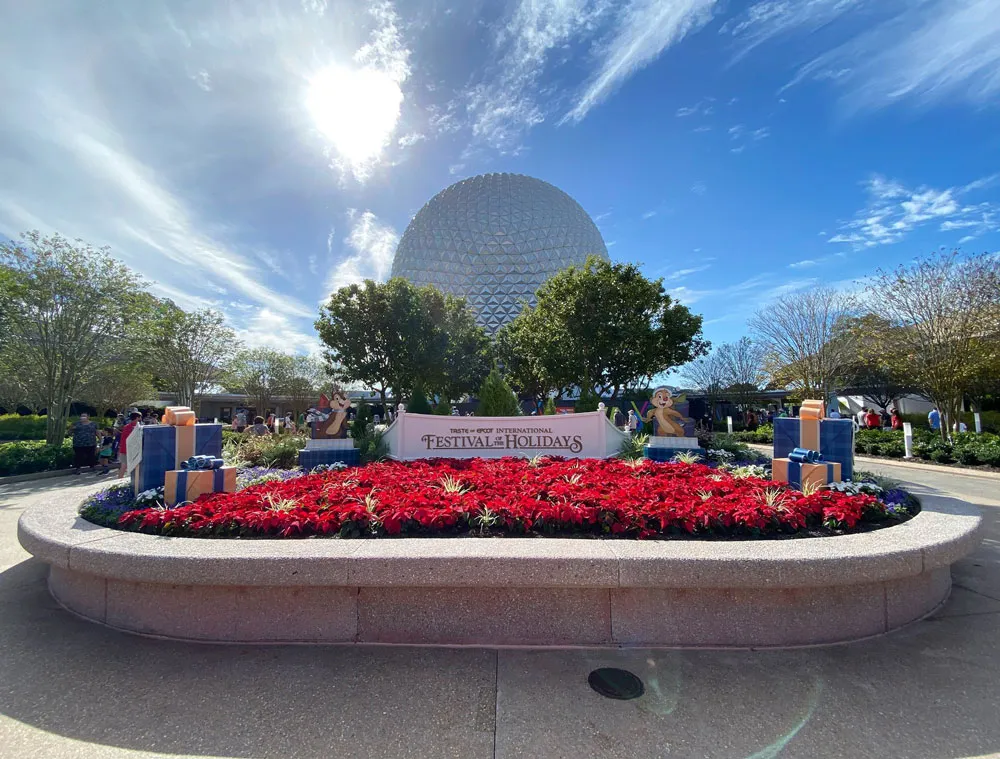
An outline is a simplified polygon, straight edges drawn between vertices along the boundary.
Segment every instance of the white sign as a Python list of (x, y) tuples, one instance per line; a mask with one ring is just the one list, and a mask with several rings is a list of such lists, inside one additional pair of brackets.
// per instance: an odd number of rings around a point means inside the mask
[(733, 421), (731, 416), (727, 416), (727, 426), (728, 432), (729, 434), (733, 434)]
[(979, 412), (974, 413), (974, 418), (975, 430), (977, 434), (982, 434), (982, 429), (981, 416)]
[(912, 451), (913, 443), (913, 439), (912, 424), (908, 422), (903, 422), (904, 444), (904, 457), (908, 459), (913, 457)]
[(126, 440), (126, 469), (129, 474), (138, 466), (142, 459), (142, 425), (136, 424)]
[(552, 455), (570, 458), (605, 458), (616, 454), (629, 435), (614, 426), (602, 411), (575, 414), (516, 417), (458, 417), (416, 414), (401, 412), (385, 434), (391, 457), (402, 460), (429, 458), (499, 458), (505, 456), (531, 457), (541, 455)]

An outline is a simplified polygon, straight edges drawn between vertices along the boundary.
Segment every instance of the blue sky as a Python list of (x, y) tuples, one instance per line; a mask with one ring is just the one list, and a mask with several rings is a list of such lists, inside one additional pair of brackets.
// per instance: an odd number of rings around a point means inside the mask
[(491, 170), (538, 176), (571, 194), (596, 219), (614, 260), (637, 261), (704, 317), (712, 341), (738, 339), (753, 309), (778, 294), (824, 282), (847, 288), (853, 280), (943, 246), (975, 251), (1000, 250), (1000, 0), (481, 0), (406, 2), (128, 0), (77, 2), (4, 3), (0, 71), (0, 235), (36, 228), (111, 246), (114, 253), (184, 307), (212, 306), (224, 311), (247, 342), (298, 352), (316, 349), (313, 322), (319, 303), (331, 289), (356, 279), (387, 276), (398, 237), (423, 203), (453, 181)]

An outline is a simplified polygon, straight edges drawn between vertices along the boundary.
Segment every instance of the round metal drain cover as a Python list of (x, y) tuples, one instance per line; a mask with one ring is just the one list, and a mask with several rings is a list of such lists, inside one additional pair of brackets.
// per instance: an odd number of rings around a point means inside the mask
[(644, 695), (644, 686), (640, 678), (628, 671), (616, 668), (600, 668), (591, 672), (588, 678), (588, 682), (592, 689), (601, 695), (611, 699), (625, 700), (634, 699)]

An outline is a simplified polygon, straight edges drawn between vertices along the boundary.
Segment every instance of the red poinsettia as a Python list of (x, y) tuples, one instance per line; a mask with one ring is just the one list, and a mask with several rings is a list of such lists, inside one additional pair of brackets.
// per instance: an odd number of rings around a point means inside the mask
[(290, 480), (263, 483), (235, 493), (206, 494), (193, 503), (166, 509), (142, 509), (124, 513), (119, 523), (124, 528), (159, 534), (195, 536), (281, 536), (340, 535), (346, 537), (410, 534), (443, 535), (463, 533), (548, 534), (583, 533), (645, 538), (675, 535), (771, 535), (823, 528), (854, 529), (866, 519), (885, 518), (885, 508), (872, 496), (823, 491), (805, 495), (778, 483), (754, 478), (737, 478), (726, 472), (699, 464), (547, 459), (536, 461), (507, 458), (376, 463), (359, 468), (313, 474)]

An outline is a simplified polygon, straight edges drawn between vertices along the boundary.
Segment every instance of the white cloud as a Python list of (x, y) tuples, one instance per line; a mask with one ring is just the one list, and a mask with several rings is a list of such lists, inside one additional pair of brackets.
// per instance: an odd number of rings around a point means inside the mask
[(691, 192), (698, 195), (703, 195), (707, 193), (708, 187), (705, 181), (696, 181), (691, 187)]
[(753, 131), (750, 136), (755, 141), (764, 139), (770, 136), (770, 129), (767, 127), (763, 127)]
[(641, 215), (641, 220), (647, 220), (652, 218), (657, 215), (657, 211), (653, 210), (645, 212)]
[(794, 262), (788, 265), (788, 268), (808, 268), (816, 266), (819, 264), (819, 261), (812, 259), (807, 259)]
[(660, 56), (662, 52), (691, 33), (698, 30), (711, 20), (715, 0), (674, 0), (668, 3), (655, 0), (632, 0), (619, 16), (615, 32), (610, 41), (599, 47), (599, 66), (573, 107), (562, 120), (578, 122), (594, 107), (604, 100), (634, 72), (643, 68)]
[(692, 106), (682, 107), (678, 108), (676, 112), (676, 117), (687, 117), (695, 115), (701, 115), (706, 116), (711, 115), (714, 111), (714, 98), (708, 97), (703, 98)]
[(420, 133), (412, 132), (404, 135), (398, 139), (397, 144), (402, 148), (406, 148), (426, 139), (425, 135)]
[(908, 188), (900, 182), (877, 174), (864, 183), (868, 197), (867, 205), (857, 212), (852, 220), (841, 224), (839, 234), (829, 238), (828, 242), (849, 244), (859, 249), (898, 242), (914, 229), (936, 223), (940, 231), (971, 230), (977, 235), (1000, 229), (1000, 210), (988, 203), (969, 204), (964, 201), (964, 196), (988, 185), (990, 177), (961, 186), (939, 189), (923, 186), (916, 188)]
[[(1000, 91), (1000, 14), (995, 0), (805, 0), (795, 3), (784, 0), (757, 2), (736, 21), (725, 24), (721, 30), (738, 38), (739, 57), (759, 45), (780, 35), (810, 33), (826, 25), (832, 29), (831, 39), (842, 39), (801, 67), (785, 89), (807, 80), (827, 81), (842, 91), (846, 110), (883, 108), (901, 100), (924, 106), (943, 101), (964, 101), (978, 106), (994, 103)], [(865, 30), (856, 34), (859, 18)]]
[(249, 348), (264, 347), (290, 354), (310, 354), (320, 351), (321, 345), (315, 333), (297, 327), (286, 315), (264, 308), (258, 310), (246, 320), (246, 327), (236, 331), (238, 338)]
[[(464, 103), (473, 138), (505, 153), (517, 148), (524, 134), (563, 106), (560, 91), (570, 91), (571, 86), (560, 83), (542, 86), (544, 76), (572, 60), (590, 72), (584, 84), (572, 97), (572, 105), (558, 123), (579, 122), (630, 76), (656, 59), (662, 52), (708, 22), (716, 0), (623, 0), (517, 0), (510, 15), (499, 25), (495, 40), (495, 66), (490, 67), (485, 78), (467, 88)], [(456, 114), (440, 111), (432, 115), (450, 129), (460, 120)]]
[(393, 228), (379, 221), (378, 217), (370, 210), (359, 214), (352, 210), (349, 215), (352, 222), (350, 230), (344, 242), (353, 251), (351, 255), (335, 264), (326, 284), (327, 291), (331, 292), (348, 285), (361, 282), (366, 279), (384, 280), (390, 272), (395, 251), (399, 241), (399, 235)]
[(741, 145), (730, 149), (730, 153), (738, 154), (742, 153), (745, 149), (745, 145)]
[(664, 275), (665, 281), (676, 281), (687, 277), (693, 274), (701, 272), (711, 268), (711, 264), (706, 264), (699, 266), (676, 270)]
[(212, 92), (211, 77), (208, 71), (204, 69), (202, 69), (191, 77), (197, 86), (206, 92)]

